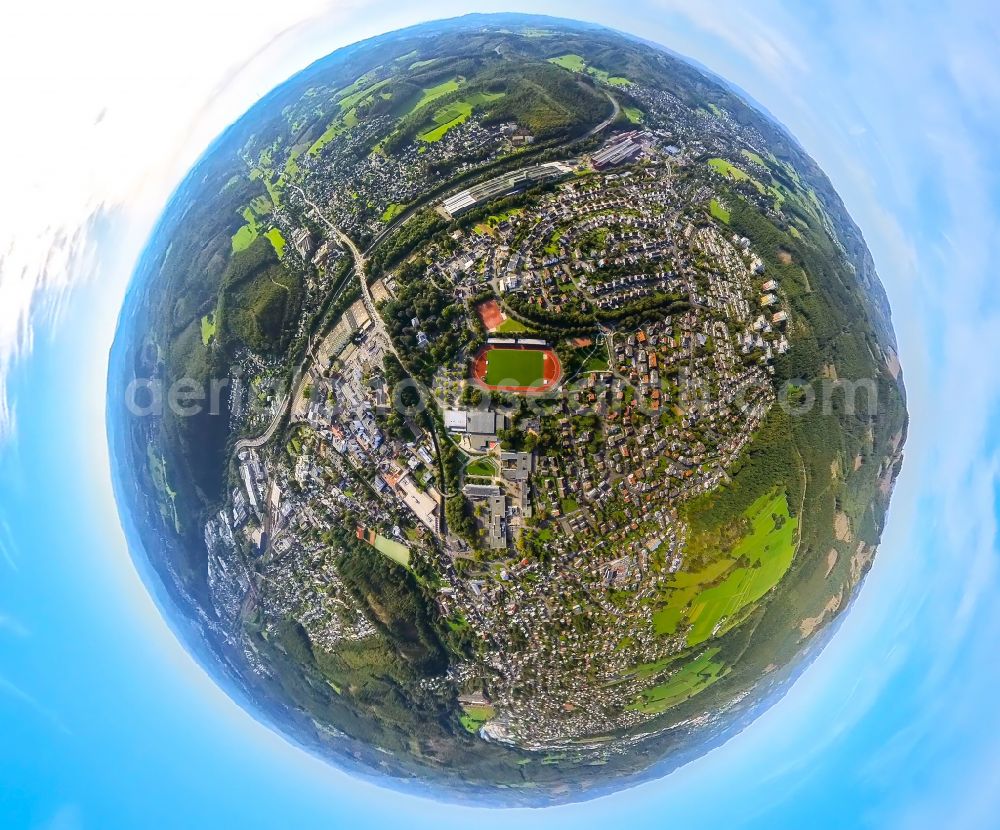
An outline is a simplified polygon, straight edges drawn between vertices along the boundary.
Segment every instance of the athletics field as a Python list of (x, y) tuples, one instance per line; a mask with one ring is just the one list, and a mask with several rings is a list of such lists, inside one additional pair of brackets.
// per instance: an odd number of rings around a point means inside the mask
[(541, 393), (553, 388), (561, 376), (561, 365), (554, 351), (548, 348), (516, 346), (487, 346), (474, 358), (472, 372), (473, 378), (486, 388), (525, 393)]

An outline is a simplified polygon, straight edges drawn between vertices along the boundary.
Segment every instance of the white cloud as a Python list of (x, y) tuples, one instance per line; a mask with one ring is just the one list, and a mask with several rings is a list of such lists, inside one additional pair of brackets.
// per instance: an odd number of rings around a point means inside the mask
[[(58, 324), (59, 312), (74, 285), (97, 278), (99, 264), (93, 231), (103, 214), (125, 207), (137, 227), (148, 227), (184, 171), (209, 141), (276, 80), (272, 74), (247, 72), (247, 58), (277, 42), (290, 21), (300, 21), (322, 10), (323, 0), (292, 0), (247, 11), (245, 4), (228, 0), (208, 6), (195, 0), (142, 8), (124, 0), (97, 0), (86, 5), (51, 2), (20, 4), (5, 10), (5, 24), (0, 30), (0, 85), (4, 90), (4, 111), (17, 114), (17, 128), (0, 130), (0, 155), (4, 160), (4, 197), (0, 202), (0, 441), (11, 438), (17, 416), (10, 389), (11, 373), (32, 349), (36, 335)], [(358, 3), (342, 4), (336, 16), (350, 13)], [(289, 69), (300, 67), (304, 54)]]

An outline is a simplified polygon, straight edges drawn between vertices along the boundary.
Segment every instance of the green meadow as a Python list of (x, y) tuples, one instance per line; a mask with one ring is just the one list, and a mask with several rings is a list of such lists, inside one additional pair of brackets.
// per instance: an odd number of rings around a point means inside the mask
[(464, 704), (462, 713), (459, 715), (461, 723), (470, 733), (477, 733), (481, 726), (495, 716), (495, 710), (493, 706), (489, 705), (480, 705)]
[(389, 223), (393, 221), (397, 216), (405, 210), (405, 205), (397, 203), (391, 203), (385, 210), (382, 215), (382, 221)]
[(721, 204), (717, 199), (713, 198), (710, 203), (710, 214), (724, 223), (729, 224), (731, 216), (729, 211), (721, 205)]
[(203, 345), (207, 346), (215, 336), (217, 329), (217, 325), (214, 312), (203, 316), (200, 321), (200, 328), (202, 341)]
[(286, 241), (279, 228), (272, 228), (265, 233), (265, 237), (270, 241), (279, 259), (283, 257), (284, 250), (286, 245)]
[(464, 79), (456, 77), (443, 82), (433, 87), (423, 89), (422, 95), (411, 109), (411, 112), (422, 108), (436, 99), (455, 91), (459, 89)]
[[(767, 186), (737, 166), (722, 158), (711, 158), (707, 162), (710, 167), (721, 175), (733, 181), (742, 182), (746, 181), (753, 185), (760, 194), (771, 196), (775, 201), (775, 208), (779, 210), (785, 199), (785, 193), (773, 186)], [(749, 154), (755, 156), (755, 160), (761, 158), (755, 154)]]
[(424, 132), (419, 134), (418, 138), (424, 142), (431, 143), (438, 141), (451, 129), (465, 122), (477, 107), (500, 97), (505, 93), (494, 93), (476, 92), (463, 99), (444, 106), (435, 112), (432, 119), (434, 126)]
[(408, 568), (409, 567), (410, 555), (409, 548), (400, 543), (380, 535), (376, 535), (374, 545), (375, 549), (396, 563)]
[(570, 53), (561, 56), (548, 59), (548, 62), (574, 72), (583, 72), (587, 64), (581, 55)]
[(641, 124), (644, 116), (642, 110), (632, 106), (623, 106), (622, 110), (630, 122), (634, 124)]
[(668, 591), (665, 604), (654, 613), (653, 621), (657, 634), (675, 634), (682, 622), (691, 626), (687, 636), (688, 644), (694, 646), (724, 632), (741, 620), (741, 612), (757, 602), (780, 581), (790, 566), (795, 552), (798, 519), (790, 517), (785, 492), (767, 494), (756, 501), (743, 513), (750, 526), (750, 532), (728, 553), (698, 571), (681, 571), (675, 575), (674, 583)]
[(513, 318), (507, 318), (494, 330), (498, 333), (521, 333), (529, 331), (528, 327)]
[(709, 648), (695, 659), (685, 664), (664, 682), (645, 691), (628, 708), (648, 714), (658, 714), (694, 696), (725, 675), (725, 667), (723, 663), (712, 659), (720, 652), (719, 648)]

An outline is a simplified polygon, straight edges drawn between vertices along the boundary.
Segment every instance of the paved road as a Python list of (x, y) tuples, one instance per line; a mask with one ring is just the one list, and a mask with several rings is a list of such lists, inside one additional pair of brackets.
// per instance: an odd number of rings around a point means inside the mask
[(303, 200), (312, 210), (316, 217), (325, 223), (339, 243), (351, 252), (355, 266), (355, 273), (361, 285), (364, 303), (373, 323), (384, 338), (389, 348), (400, 363), (405, 366), (404, 362), (396, 349), (380, 315), (376, 309), (368, 284), (365, 255), (354, 241), (337, 226), (327, 218), (318, 205), (309, 199), (302, 188), (294, 184), (290, 186), (297, 191)]
[(238, 454), (242, 449), (255, 448), (259, 448), (263, 446), (272, 438), (280, 423), (290, 400), (290, 396), (286, 395), (276, 409), (275, 414), (270, 424), (265, 432), (257, 437), (240, 439), (235, 445), (235, 450)]
[(614, 96), (606, 91), (605, 94), (611, 102), (613, 106), (613, 110), (611, 116), (587, 132), (584, 137), (588, 138), (604, 130), (618, 118), (621, 110), (620, 104)]
[(289, 407), (298, 397), (310, 377), (306, 370), (309, 364), (315, 357), (313, 353), (316, 344), (323, 341), (318, 337), (312, 346), (308, 347), (294, 378), (294, 385), (291, 393), (284, 396), (276, 407), (274, 415), (265, 432), (253, 438), (245, 438), (238, 440), (234, 446), (236, 453), (247, 448), (259, 448), (267, 444), (273, 436)]

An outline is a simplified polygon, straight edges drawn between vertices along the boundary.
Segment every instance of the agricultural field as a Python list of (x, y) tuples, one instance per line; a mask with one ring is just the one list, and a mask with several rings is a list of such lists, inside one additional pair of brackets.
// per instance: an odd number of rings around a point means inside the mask
[(361, 85), (361, 89), (353, 89), (354, 85), (342, 91), (347, 94), (337, 99), (342, 112), (346, 113), (390, 83), (390, 79), (385, 79), (375, 83), (370, 86), (364, 86), (363, 79), (359, 79)]
[(630, 85), (632, 81), (626, 77), (611, 75), (608, 71), (589, 66), (586, 70), (588, 74), (611, 86), (622, 87)]
[(746, 181), (752, 178), (743, 170), (725, 159), (719, 158), (710, 158), (707, 163), (710, 167), (721, 175), (736, 181)]
[(331, 142), (348, 129), (342, 117), (338, 117), (333, 123), (331, 123), (315, 142), (311, 145), (307, 151), (309, 155), (314, 156), (319, 154), (325, 146)]
[(247, 223), (241, 226), (232, 237), (232, 250), (234, 253), (242, 251), (246, 249), (256, 240), (259, 235), (261, 226), (252, 207), (247, 207), (242, 210), (242, 215)]
[(265, 233), (266, 238), (270, 241), (278, 258), (281, 259), (283, 255), (286, 244), (286, 241), (280, 229), (276, 228), (272, 228)]
[(711, 158), (706, 162), (714, 171), (731, 180), (738, 182), (748, 182), (753, 185), (760, 194), (771, 196), (775, 201), (775, 209), (780, 210), (786, 197), (782, 191), (773, 186), (768, 187), (737, 166), (722, 158)]
[(423, 89), (423, 94), (413, 107), (411, 111), (416, 111), (422, 108), (438, 98), (458, 90), (464, 80), (460, 77), (456, 77), (449, 80), (428, 88)]
[(569, 53), (558, 57), (550, 58), (548, 62), (574, 72), (583, 72), (587, 64), (581, 55)]
[(727, 554), (698, 571), (677, 573), (665, 605), (654, 613), (654, 625), (659, 634), (675, 634), (683, 621), (690, 625), (687, 644), (696, 645), (730, 628), (741, 619), (740, 613), (758, 601), (779, 582), (790, 566), (795, 552), (798, 520), (789, 516), (785, 492), (767, 494), (753, 503), (744, 513), (751, 531)]
[(548, 62), (570, 71), (580, 73), (584, 72), (601, 81), (612, 86), (622, 87), (630, 85), (632, 82), (629, 78), (611, 75), (608, 71), (588, 65), (583, 57), (574, 53), (564, 55), (548, 59)]
[[(264, 226), (257, 218), (270, 210), (270, 203), (264, 196), (259, 199), (255, 199), (251, 205), (243, 209), (241, 216), (247, 221), (233, 235), (231, 240), (232, 252), (237, 253), (244, 251), (261, 235)], [(276, 228), (272, 228), (262, 233), (271, 243), (278, 257), (282, 257), (286, 242), (280, 230)]]
[(629, 708), (648, 714), (658, 714), (692, 697), (709, 686), (725, 674), (725, 667), (723, 663), (713, 659), (719, 652), (720, 648), (709, 648), (694, 660), (685, 663), (666, 681), (645, 691)]
[(432, 119), (435, 126), (418, 135), (418, 139), (427, 143), (433, 143), (439, 140), (451, 129), (463, 123), (470, 117), (476, 108), (503, 96), (504, 93), (496, 93), (476, 92), (459, 101), (454, 102), (438, 109), (434, 114)]

